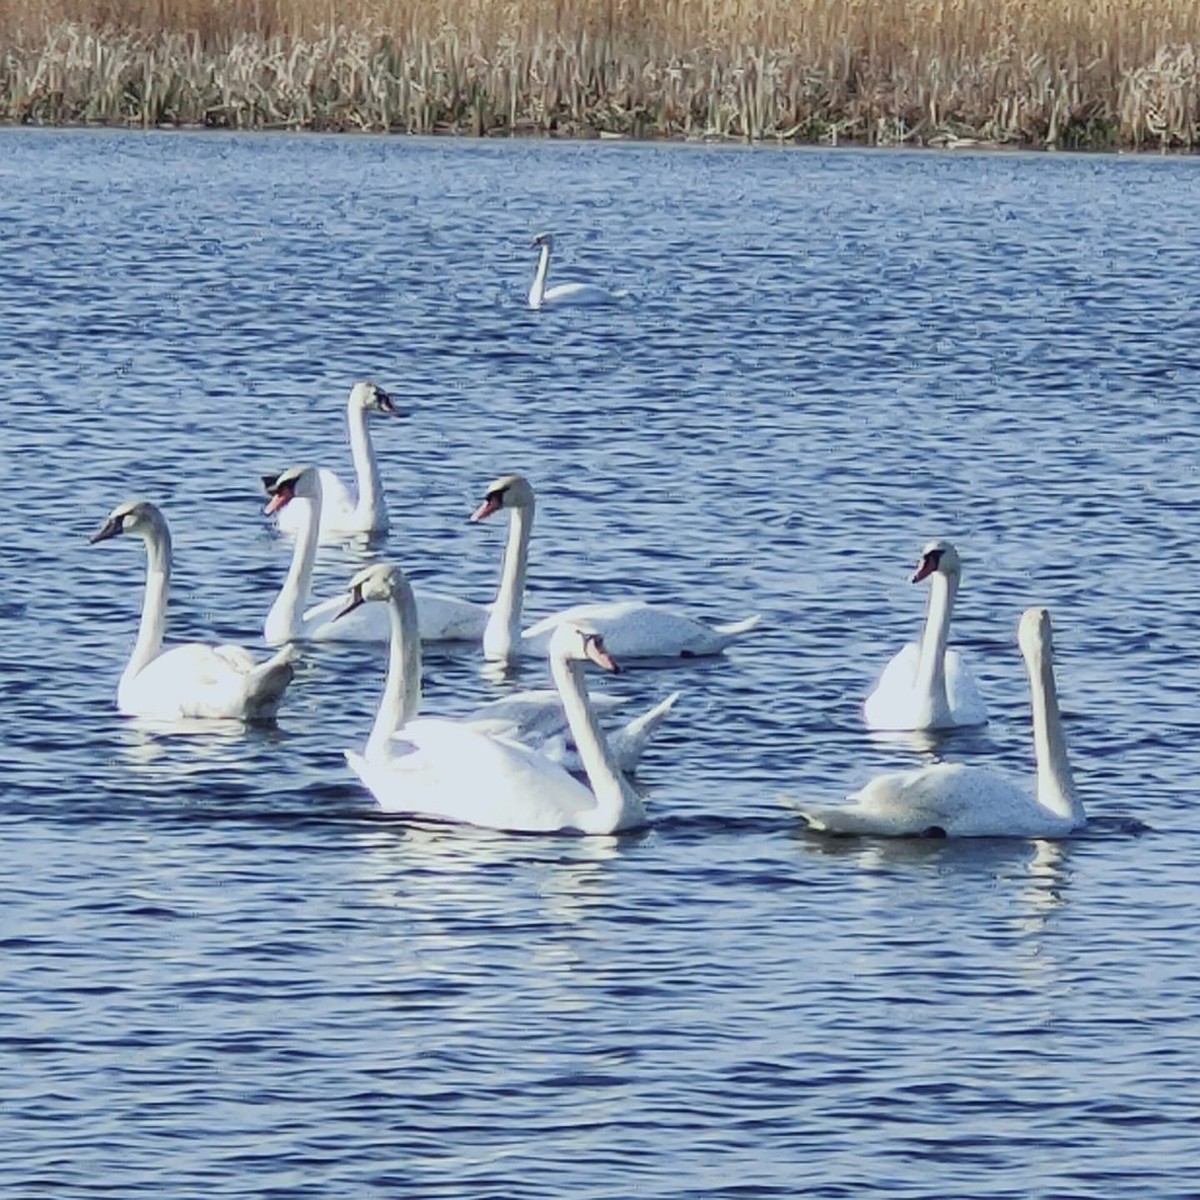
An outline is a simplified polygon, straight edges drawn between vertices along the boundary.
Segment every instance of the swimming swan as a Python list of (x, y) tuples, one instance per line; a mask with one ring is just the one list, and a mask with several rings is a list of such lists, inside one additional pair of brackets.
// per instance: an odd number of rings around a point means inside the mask
[(366, 568), (353, 578), (347, 612), (369, 600), (386, 600), (393, 631), (385, 690), (365, 752), (346, 751), (346, 760), (385, 811), (425, 816), (513, 832), (570, 832), (608, 834), (645, 823), (642, 802), (617, 767), (597, 721), (582, 679), (583, 663), (589, 659), (610, 672), (619, 669), (596, 632), (564, 624), (551, 647), (551, 671), (587, 774), (588, 786), (544, 756), (517, 742), (493, 736), (461, 721), (419, 717), (420, 643), (410, 634), (416, 619), (414, 599), (402, 572), (385, 564)]
[(90, 539), (92, 544), (124, 534), (132, 534), (144, 540), (147, 554), (147, 580), (137, 642), (117, 688), (118, 710), (127, 715), (173, 720), (192, 718), (233, 719), (251, 722), (272, 720), (293, 674), (294, 649), (289, 646), (259, 664), (241, 646), (188, 643), (162, 650), (172, 563), (172, 545), (168, 525), (161, 511), (149, 501), (133, 500), (118, 506)]
[(529, 542), (535, 506), (534, 490), (522, 475), (507, 475), (494, 480), (470, 520), (478, 522), (503, 508), (510, 512), (510, 526), (503, 559), (501, 580), (483, 637), (484, 655), (491, 660), (511, 662), (523, 654), (546, 654), (556, 627), (567, 620), (585, 622), (602, 635), (610, 653), (620, 659), (715, 655), (759, 622), (757, 614), (738, 622), (712, 627), (681, 613), (637, 600), (585, 603), (545, 618), (521, 633), (521, 625)]
[[(392, 634), (387, 614), (381, 606), (367, 606), (343, 621), (334, 619), (345, 603), (342, 594), (307, 608), (318, 541), (318, 525), (323, 509), (323, 473), (312, 467), (294, 466), (277, 476), (263, 478), (270, 496), (265, 513), (296, 512), (296, 534), (290, 566), (283, 585), (266, 618), (263, 636), (269, 645), (305, 640), (328, 641), (387, 642)], [(420, 589), (416, 590), (420, 637), (426, 641), (476, 641), (481, 638), (490, 615), (488, 606)]]
[[(323, 499), (318, 537), (323, 541), (363, 534), (382, 533), (388, 531), (389, 521), (379, 469), (369, 431), (368, 414), (375, 413), (391, 416), (402, 415), (391, 396), (373, 382), (359, 381), (350, 390), (347, 405), (347, 424), (357, 489), (357, 499), (334, 472), (324, 468), (320, 469)], [(285, 533), (298, 534), (302, 525), (299, 510), (279, 511), (278, 526)]]
[(546, 288), (546, 281), (553, 244), (553, 234), (546, 232), (535, 235), (530, 244), (531, 248), (540, 247), (539, 260), (528, 296), (529, 309), (538, 310), (549, 305), (592, 305), (612, 303), (619, 299), (623, 293), (615, 293), (595, 285), (578, 282), (569, 282)]
[(925, 623), (920, 643), (909, 643), (890, 660), (864, 704), (864, 720), (869, 729), (880, 731), (934, 730), (987, 724), (987, 711), (971, 672), (959, 652), (946, 648), (952, 612), (961, 577), (961, 563), (956, 549), (948, 540), (934, 540), (926, 544), (910, 581), (931, 580)]
[(1053, 666), (1053, 646), (1050, 616), (1044, 608), (1031, 608), (1024, 613), (1018, 626), (1018, 640), (1030, 680), (1036, 780), (1033, 794), (988, 768), (942, 763), (906, 772), (881, 774), (849, 799), (854, 802), (843, 807), (806, 810), (802, 814), (811, 828), (828, 833), (891, 836), (938, 834), (953, 837), (1055, 837), (1069, 833), (1085, 824), (1086, 816), (1074, 784), (1058, 702)]

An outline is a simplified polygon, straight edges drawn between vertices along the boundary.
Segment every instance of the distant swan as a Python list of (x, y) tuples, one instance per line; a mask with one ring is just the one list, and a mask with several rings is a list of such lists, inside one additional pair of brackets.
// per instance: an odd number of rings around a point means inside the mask
[(988, 768), (946, 763), (876, 777), (841, 807), (804, 810), (802, 814), (811, 828), (828, 833), (889, 836), (932, 834), (954, 837), (1057, 837), (1083, 826), (1087, 818), (1077, 795), (1061, 719), (1053, 667), (1053, 644), (1050, 617), (1044, 608), (1031, 608), (1024, 613), (1018, 626), (1018, 639), (1028, 672), (1031, 691), (1036, 780), (1033, 794)]
[(595, 285), (579, 282), (567, 282), (547, 288), (546, 281), (553, 244), (553, 234), (544, 232), (535, 236), (529, 245), (540, 248), (539, 260), (528, 296), (528, 304), (531, 309), (537, 310), (549, 305), (592, 305), (612, 303), (619, 299), (624, 293), (615, 293)]
[(512, 832), (576, 832), (607, 835), (646, 822), (641, 800), (619, 770), (599, 727), (582, 678), (583, 662), (589, 659), (610, 672), (619, 669), (597, 633), (565, 624), (556, 636), (551, 650), (551, 670), (589, 781), (586, 786), (548, 758), (517, 742), (493, 736), (458, 720), (419, 717), (420, 641), (411, 635), (417, 617), (411, 591), (400, 569), (381, 564), (361, 570), (352, 581), (348, 612), (370, 599), (387, 602), (393, 633), (384, 695), (364, 754), (346, 751), (346, 760), (385, 811), (425, 816)]
[(934, 730), (987, 724), (987, 711), (971, 671), (958, 651), (947, 648), (952, 611), (962, 575), (959, 554), (949, 541), (937, 540), (925, 544), (911, 582), (931, 579), (925, 624), (920, 643), (909, 643), (890, 660), (864, 705), (864, 720), (869, 729), (883, 731)]
[(258, 664), (242, 646), (189, 643), (162, 650), (172, 563), (172, 546), (168, 524), (159, 509), (149, 501), (135, 500), (119, 505), (90, 539), (93, 544), (127, 533), (143, 539), (147, 554), (147, 580), (137, 641), (117, 688), (118, 710), (127, 715), (172, 720), (193, 718), (230, 719), (252, 722), (272, 720), (294, 672), (291, 662), (295, 652), (290, 646)]
[(507, 475), (494, 480), (470, 520), (479, 522), (502, 508), (510, 511), (510, 526), (503, 561), (500, 584), (483, 637), (484, 655), (491, 660), (512, 662), (523, 654), (546, 654), (557, 625), (564, 622), (584, 622), (602, 634), (610, 652), (619, 658), (685, 657), (715, 655), (759, 622), (757, 615), (726, 625), (710, 626), (682, 613), (637, 600), (585, 603), (545, 618), (521, 633), (521, 625), (529, 542), (535, 506), (534, 490), (522, 475)]
[[(391, 635), (387, 613), (381, 606), (369, 606), (358, 611), (349, 619), (334, 621), (345, 600), (342, 594), (307, 608), (318, 543), (317, 525), (323, 510), (323, 474), (313, 467), (295, 466), (274, 477), (263, 477), (270, 497), (265, 512), (272, 513), (295, 512), (296, 535), (290, 566), (282, 588), (267, 615), (264, 626), (264, 638), (270, 646), (292, 641), (358, 641), (386, 643)], [(417, 591), (420, 637), (426, 641), (480, 640), (490, 615), (488, 606), (421, 589)]]
[[(347, 405), (347, 423), (357, 491), (356, 497), (333, 471), (320, 467), (323, 502), (318, 536), (322, 541), (357, 535), (386, 532), (390, 524), (379, 469), (369, 431), (368, 415), (372, 413), (394, 416), (402, 415), (392, 397), (373, 382), (359, 381), (350, 390)], [(294, 534), (300, 531), (301, 520), (299, 510), (282, 510), (277, 517), (281, 531)]]

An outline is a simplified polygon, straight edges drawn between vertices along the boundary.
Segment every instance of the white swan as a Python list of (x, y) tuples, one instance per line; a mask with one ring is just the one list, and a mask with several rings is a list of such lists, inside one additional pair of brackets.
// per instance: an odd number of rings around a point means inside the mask
[(233, 719), (251, 722), (272, 720), (293, 674), (294, 648), (288, 647), (258, 664), (242, 646), (189, 643), (162, 650), (172, 563), (172, 546), (168, 524), (159, 509), (149, 501), (133, 500), (118, 506), (89, 540), (94, 544), (126, 533), (143, 539), (147, 554), (147, 580), (136, 646), (118, 684), (118, 710), (127, 715), (172, 720), (192, 718)]
[(547, 288), (546, 281), (553, 244), (553, 234), (546, 232), (535, 235), (530, 244), (531, 248), (540, 247), (539, 260), (528, 296), (529, 309), (537, 310), (550, 305), (592, 305), (613, 303), (624, 294), (611, 292), (599, 286), (578, 282), (567, 282)]
[(946, 649), (952, 612), (961, 577), (961, 562), (955, 547), (947, 540), (933, 540), (923, 547), (919, 563), (911, 578), (914, 583), (929, 577), (930, 589), (924, 628), (919, 645), (910, 642), (890, 660), (864, 704), (864, 720), (869, 729), (880, 731), (934, 730), (987, 724), (987, 711), (970, 669), (957, 650)]
[(1085, 813), (1074, 784), (1058, 702), (1053, 667), (1053, 647), (1050, 617), (1045, 608), (1031, 608), (1024, 613), (1018, 626), (1018, 639), (1030, 680), (1036, 779), (1034, 794), (987, 768), (945, 763), (877, 777), (849, 799), (854, 803), (842, 807), (805, 810), (802, 814), (811, 828), (830, 833), (893, 836), (936, 834), (952, 837), (1053, 837), (1066, 834), (1086, 823)]
[(602, 634), (611, 654), (619, 658), (693, 657), (718, 654), (740, 635), (757, 625), (758, 615), (727, 625), (710, 626), (686, 615), (638, 600), (585, 603), (548, 617), (521, 633), (522, 610), (535, 500), (533, 488), (522, 475), (505, 475), (491, 482), (484, 499), (470, 518), (479, 522), (502, 508), (510, 512), (510, 526), (504, 554), (500, 584), (483, 637), (484, 655), (491, 660), (511, 662), (523, 654), (546, 654), (557, 625), (564, 622), (584, 622)]
[[(401, 415), (392, 397), (374, 383), (360, 380), (350, 391), (347, 403), (347, 424), (357, 489), (357, 498), (333, 471), (321, 467), (320, 472), (323, 496), (319, 534), (321, 541), (358, 535), (386, 532), (390, 524), (379, 469), (369, 431), (368, 414)], [(301, 525), (300, 511), (282, 510), (278, 516), (278, 527), (285, 532), (298, 535)]]
[[(295, 466), (274, 477), (263, 476), (270, 497), (265, 510), (268, 514), (294, 511), (298, 517), (291, 563), (280, 592), (267, 615), (264, 626), (264, 638), (270, 646), (292, 641), (360, 641), (386, 643), (392, 634), (387, 614), (380, 606), (365, 607), (344, 620), (333, 620), (345, 603), (342, 594), (307, 608), (318, 541), (318, 525), (323, 508), (323, 474), (313, 467)], [(416, 588), (420, 637), (426, 641), (478, 641), (482, 636), (491, 612), (488, 606)]]
[(417, 616), (411, 591), (401, 571), (383, 564), (363, 569), (353, 579), (347, 612), (369, 600), (386, 600), (393, 631), (385, 691), (364, 754), (346, 751), (346, 760), (385, 811), (421, 815), (513, 832), (576, 832), (607, 835), (646, 822), (641, 800), (619, 771), (599, 726), (582, 680), (583, 662), (588, 658), (610, 672), (618, 669), (596, 632), (565, 624), (555, 638), (551, 653), (551, 670), (589, 781), (586, 786), (559, 765), (521, 743), (493, 736), (461, 721), (419, 717), (420, 643), (411, 633)]

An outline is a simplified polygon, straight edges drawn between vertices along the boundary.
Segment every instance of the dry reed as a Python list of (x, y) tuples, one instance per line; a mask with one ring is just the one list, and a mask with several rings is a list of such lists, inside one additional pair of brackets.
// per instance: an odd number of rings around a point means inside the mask
[(0, 120), (40, 123), (86, 122), (429, 132), (512, 133), (527, 132), (920, 144), (974, 142), (1054, 146), (1192, 148), (1200, 138), (1200, 6), (1192, 0), (684, 0), (373, 0), (179, 0), (0, 0)]

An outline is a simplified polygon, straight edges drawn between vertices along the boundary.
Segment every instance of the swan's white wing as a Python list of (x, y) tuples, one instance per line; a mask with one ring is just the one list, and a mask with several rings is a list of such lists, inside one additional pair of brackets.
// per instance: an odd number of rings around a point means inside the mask
[(801, 810), (810, 827), (823, 832), (883, 836), (912, 836), (935, 833), (949, 837), (1034, 836), (1057, 836), (1070, 830), (1071, 823), (1047, 811), (1028, 793), (992, 769), (961, 764), (940, 764), (878, 776), (849, 798), (850, 804)]
[(617, 294), (599, 286), (580, 282), (564, 282), (545, 289), (542, 299), (542, 306), (551, 305), (597, 305), (613, 303), (619, 298)]
[(414, 587), (420, 637), (422, 641), (481, 641), (490, 614), (490, 606)]
[(539, 621), (522, 634), (522, 646), (527, 652), (546, 654), (554, 629), (565, 620), (586, 622), (604, 637), (606, 649), (619, 661), (624, 658), (696, 656), (720, 653), (738, 634), (755, 624), (755, 617), (733, 626), (713, 627), (684, 614), (641, 601), (633, 600), (582, 604)]
[(988, 722), (987, 709), (973, 674), (964, 656), (956, 649), (950, 648), (946, 651), (945, 664), (947, 695), (952, 717), (956, 725), (963, 726), (984, 725)]
[(369, 759), (347, 751), (347, 760), (385, 811), (425, 816), (512, 832), (548, 832), (577, 828), (577, 816), (595, 807), (595, 799), (590, 790), (560, 767), (521, 744), (491, 737), (461, 723), (433, 718), (419, 718), (405, 726), (390, 743), (388, 755)]
[(199, 643), (186, 643), (165, 651), (145, 666), (134, 678), (121, 681), (117, 704), (126, 714), (165, 719), (197, 718), (251, 720), (271, 717), (292, 675), (290, 648), (258, 663), (244, 648), (230, 645), (215, 646)]

